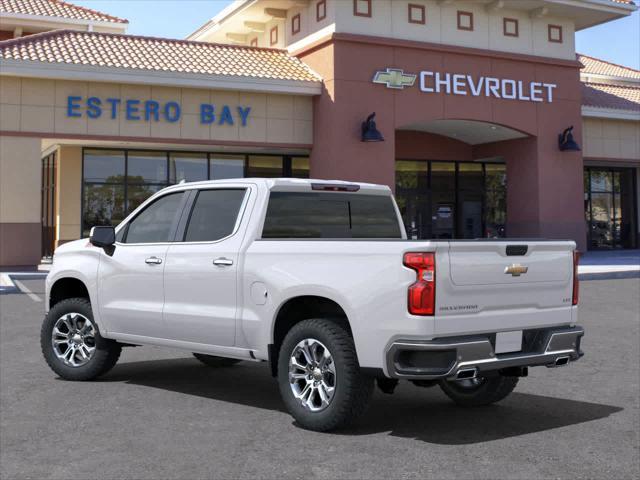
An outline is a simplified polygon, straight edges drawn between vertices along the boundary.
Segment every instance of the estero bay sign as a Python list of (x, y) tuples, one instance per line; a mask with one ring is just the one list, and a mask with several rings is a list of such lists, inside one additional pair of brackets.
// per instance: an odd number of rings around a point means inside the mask
[[(182, 108), (180, 103), (176, 101), (161, 102), (151, 99), (146, 100), (111, 98), (68, 96), (67, 101), (67, 116), (71, 118), (79, 118), (86, 117), (90, 119), (96, 119), (106, 116), (112, 119), (117, 119), (121, 116), (127, 120), (134, 121), (158, 122), (163, 121), (171, 123), (178, 122), (182, 115)], [(252, 107), (244, 106), (217, 105), (206, 103), (202, 103), (199, 108), (200, 123), (208, 125), (214, 124), (219, 125), (233, 125), (237, 123), (245, 128)]]

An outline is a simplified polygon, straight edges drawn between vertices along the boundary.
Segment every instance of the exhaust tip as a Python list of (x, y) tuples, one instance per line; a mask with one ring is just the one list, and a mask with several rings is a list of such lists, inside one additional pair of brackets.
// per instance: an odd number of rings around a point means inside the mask
[(477, 369), (475, 368), (465, 368), (467, 369), (462, 369), (458, 371), (456, 375), (456, 379), (460, 380), (467, 379), (472, 379), (476, 377), (477, 375)]
[(561, 356), (563, 357), (558, 357), (555, 362), (555, 366), (563, 366), (568, 365), (570, 360), (568, 356)]

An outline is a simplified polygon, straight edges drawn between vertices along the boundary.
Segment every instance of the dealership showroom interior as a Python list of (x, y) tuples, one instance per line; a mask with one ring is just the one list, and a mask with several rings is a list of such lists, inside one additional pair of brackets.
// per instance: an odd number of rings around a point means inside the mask
[[(0, 478), (529, 478), (640, 478), (640, 336), (640, 0), (0, 0)], [(165, 241), (140, 243), (169, 251), (186, 233), (203, 193), (189, 183), (233, 179), (244, 193), (228, 233), (213, 243), (236, 236), (238, 251), (205, 262), (213, 272), (230, 271), (226, 316), (233, 367), (206, 370), (190, 354), (226, 358), (214, 349), (162, 352), (161, 346), (175, 347), (165, 337), (148, 348), (124, 348), (119, 365), (96, 381), (64, 382), (45, 368), (42, 319), (58, 301), (72, 299), (70, 282), (63, 291), (50, 285), (63, 268), (83, 270), (89, 263), (69, 259), (75, 248), (102, 258), (91, 280), (75, 275), (90, 306), (102, 301), (103, 267), (126, 241), (130, 226), (171, 189), (195, 189), (181, 199)], [(363, 271), (358, 292), (339, 293), (375, 316), (392, 310), (391, 291), (374, 295), (395, 277), (402, 288), (402, 315), (381, 328), (372, 317), (367, 339), (389, 333), (370, 406), (357, 427), (333, 434), (289, 418), (274, 381), (288, 331), (264, 327), (258, 310), (242, 310), (242, 301), (269, 306), (276, 296), (267, 278), (303, 284), (304, 272), (316, 264), (315, 286), (319, 291), (336, 255), (335, 288), (347, 281), (358, 257)], [(489, 373), (522, 378), (517, 392), (499, 404), (457, 412), (433, 386), (453, 379), (396, 375), (400, 360), (388, 353), (412, 340), (416, 351), (435, 341), (445, 357), (443, 332), (472, 344), (485, 334), (492, 349), (504, 329), (490, 315), (518, 318), (515, 354), (552, 346), (557, 313), (550, 305), (554, 282), (564, 282), (563, 304), (575, 329), (569, 355), (540, 366), (571, 366), (555, 370), (516, 364)], [(301, 247), (280, 237), (282, 262), (253, 269), (250, 255), (271, 245), (265, 235), (279, 190), (352, 197), (346, 211), (317, 221), (323, 225), (348, 217), (348, 240), (359, 240), (363, 251), (324, 232)], [(393, 267), (368, 268), (395, 247), (384, 234), (373, 243), (355, 233), (356, 197), (368, 194), (388, 197), (396, 241), (410, 242)], [(174, 263), (146, 252), (132, 287), (163, 288), (157, 324), (168, 329), (169, 284), (184, 289), (181, 302), (191, 294), (185, 259), (180, 282), (164, 273), (159, 284), (147, 283), (147, 271), (168, 272)], [(272, 321), (292, 312), (309, 322), (311, 304), (326, 316), (345, 317), (356, 362), (365, 360), (348, 308), (329, 309), (318, 294), (302, 294), (296, 308), (276, 304)], [(410, 289), (431, 282), (433, 330), (421, 337), (402, 330), (419, 323), (412, 306), (427, 294)], [(314, 386), (327, 379), (320, 361), (306, 364), (304, 373)], [(70, 345), (81, 345), (88, 321), (62, 332)], [(336, 247), (323, 264), (312, 257), (328, 238)], [(103, 340), (127, 347), (145, 345), (134, 337), (107, 337), (107, 329)], [(249, 346), (259, 325), (271, 335), (263, 348)], [(494, 326), (454, 330), (471, 316)], [(313, 214), (299, 213), (290, 231), (303, 230)], [(264, 215), (256, 217), (263, 189), (272, 189)], [(467, 380), (480, 389), (482, 367), (474, 365)], [(148, 308), (114, 300), (122, 312)], [(528, 283), (530, 291), (512, 294), (512, 282)], [(381, 218), (364, 213), (365, 232)], [(409, 258), (425, 244), (432, 257)], [(499, 306), (482, 303), (494, 288)], [(544, 313), (545, 321), (525, 325), (525, 319)], [(119, 291), (134, 296), (123, 275)], [(465, 290), (459, 303), (444, 301)]]

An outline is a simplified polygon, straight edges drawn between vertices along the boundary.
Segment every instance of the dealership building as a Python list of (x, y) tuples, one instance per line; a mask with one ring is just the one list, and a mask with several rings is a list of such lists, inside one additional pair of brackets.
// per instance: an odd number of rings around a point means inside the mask
[(394, 190), (410, 237), (421, 239), (500, 237), (574, 238), (581, 250), (638, 248), (640, 217), (640, 71), (575, 53), (575, 32), (631, 15), (638, 8), (629, 0), (236, 0), (184, 40), (127, 35), (127, 20), (57, 0), (0, 0), (0, 266), (35, 265), (50, 257), (57, 246), (86, 235), (92, 225), (116, 224), (155, 191), (176, 182), (241, 177), (288, 177), (338, 179), (386, 184)]

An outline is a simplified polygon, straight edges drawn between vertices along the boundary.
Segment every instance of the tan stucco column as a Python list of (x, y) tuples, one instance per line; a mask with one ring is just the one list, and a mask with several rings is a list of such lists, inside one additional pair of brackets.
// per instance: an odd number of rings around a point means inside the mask
[(81, 198), (82, 176), (82, 146), (61, 146), (58, 151), (58, 162), (56, 176), (56, 247), (68, 241), (79, 239), (81, 235)]
[(3, 135), (0, 138), (0, 266), (15, 266), (38, 265), (41, 254), (41, 148), (41, 138), (19, 137)]

